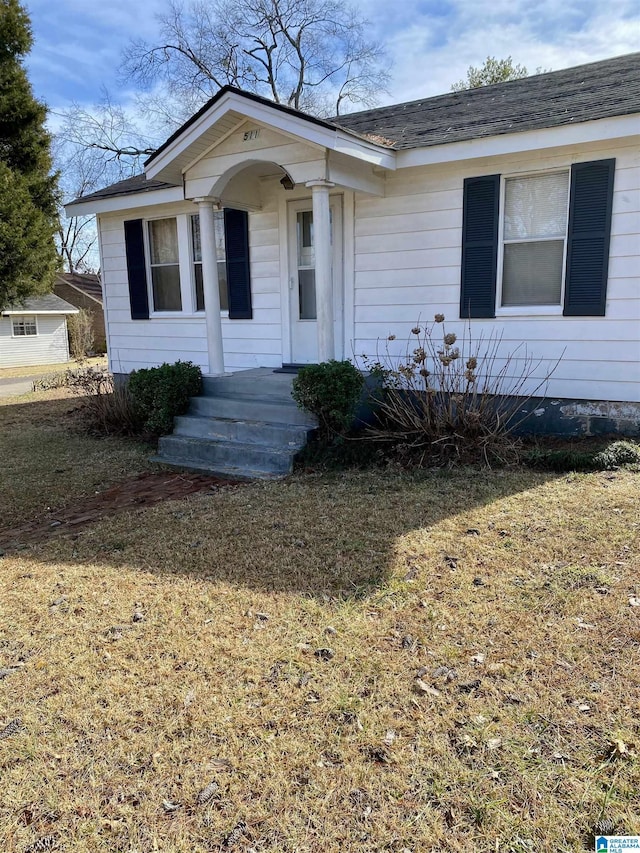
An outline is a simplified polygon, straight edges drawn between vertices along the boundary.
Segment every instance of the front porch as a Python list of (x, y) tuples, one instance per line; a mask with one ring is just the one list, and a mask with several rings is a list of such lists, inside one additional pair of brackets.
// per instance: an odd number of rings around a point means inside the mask
[[(266, 210), (277, 210), (278, 273), (280, 289), (279, 315), (282, 362), (311, 363), (350, 356), (353, 342), (354, 232), (354, 197), (356, 192), (383, 197), (386, 171), (395, 168), (395, 153), (384, 144), (262, 102), (233, 91), (227, 92), (194, 123), (156, 152), (145, 165), (146, 178), (182, 184), (184, 200), (198, 211), (202, 289), (205, 315), (207, 362), (204, 373), (209, 376), (223, 375), (229, 368), (221, 311), (220, 264), (224, 259), (231, 276), (230, 253), (236, 273), (246, 280), (253, 274), (247, 255), (252, 252), (252, 265), (260, 247), (254, 246), (250, 222)], [(234, 243), (222, 249), (216, 237), (216, 210), (246, 212), (245, 269)], [(251, 287), (247, 282), (246, 314), (232, 319), (251, 319)]]

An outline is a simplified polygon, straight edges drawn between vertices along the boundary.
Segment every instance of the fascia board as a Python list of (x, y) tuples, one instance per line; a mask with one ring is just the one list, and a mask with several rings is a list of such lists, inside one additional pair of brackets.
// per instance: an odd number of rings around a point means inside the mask
[(39, 315), (37, 316), (46, 315), (66, 315), (79, 313), (79, 309), (75, 308), (62, 310), (43, 310), (31, 309), (27, 307), (22, 308), (6, 309), (1, 312), (2, 316), (19, 315), (32, 316)]
[(554, 148), (583, 143), (598, 142), (640, 135), (640, 115), (632, 115), (557, 127), (501, 135), (479, 139), (420, 148), (397, 151), (397, 169), (454, 162)]
[(86, 201), (79, 200), (72, 204), (65, 205), (65, 213), (67, 217), (80, 216), (121, 211), (131, 209), (184, 201), (184, 192), (182, 186), (162, 189), (145, 191), (138, 193), (129, 193), (125, 195), (114, 196), (102, 199), (90, 199)]

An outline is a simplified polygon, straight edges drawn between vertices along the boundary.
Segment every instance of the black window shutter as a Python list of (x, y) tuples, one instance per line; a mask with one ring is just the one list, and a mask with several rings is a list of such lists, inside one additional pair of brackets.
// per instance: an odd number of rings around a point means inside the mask
[(576, 164), (572, 165), (569, 212), (564, 311), (564, 316), (605, 316), (606, 298), (615, 159)]
[(149, 319), (149, 305), (143, 231), (143, 219), (125, 221), (124, 225), (126, 256), (131, 314), (132, 320), (144, 320)]
[(226, 260), (230, 319), (252, 319), (251, 287), (250, 278), (248, 212), (228, 208), (224, 208), (224, 217)]
[(464, 186), (462, 240), (461, 285), (460, 314), (461, 318), (494, 318), (495, 314), (500, 181), (499, 174), (465, 179)]

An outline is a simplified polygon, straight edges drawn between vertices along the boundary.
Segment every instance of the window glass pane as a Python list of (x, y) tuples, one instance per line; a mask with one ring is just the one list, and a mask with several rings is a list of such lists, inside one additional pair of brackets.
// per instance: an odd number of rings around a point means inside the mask
[(13, 319), (13, 332), (14, 336), (33, 336), (37, 335), (37, 329), (35, 317), (20, 317)]
[(299, 315), (301, 320), (313, 320), (317, 319), (316, 310), (315, 271), (314, 269), (301, 269), (298, 271), (299, 285)]
[[(216, 245), (216, 252), (218, 271), (220, 303), (221, 310), (228, 310), (228, 299), (224, 226), (223, 211), (214, 211), (214, 226)], [(202, 257), (200, 223), (199, 214), (191, 215), (192, 250), (193, 248), (195, 294), (196, 300), (196, 310), (201, 311), (205, 309), (202, 270)]]
[(178, 311), (182, 310), (179, 268), (178, 264), (169, 266), (164, 266), (152, 267), (151, 271), (152, 277), (154, 311)]
[[(226, 260), (226, 252), (224, 228), (224, 218), (223, 211), (214, 211), (214, 227), (216, 247), (216, 254), (218, 261)], [(192, 237), (193, 257), (194, 261), (202, 261), (200, 221), (199, 214), (191, 215), (191, 229)]]
[(192, 240), (193, 258), (194, 262), (199, 262), (202, 260), (201, 243), (200, 224), (199, 215), (191, 215), (191, 226)]
[(540, 176), (510, 179), (506, 181), (505, 194), (504, 239), (509, 240), (542, 237), (564, 237), (566, 233), (569, 178), (568, 171)]
[(224, 216), (223, 211), (214, 211), (214, 225), (216, 249), (216, 255), (218, 262), (226, 260), (226, 249), (224, 229)]
[(196, 310), (200, 311), (204, 310), (204, 297), (203, 286), (202, 267), (201, 263), (195, 263), (194, 266), (195, 291), (196, 297)]
[[(228, 295), (226, 275), (226, 262), (218, 262), (219, 292), (221, 310), (228, 311)], [(194, 266), (195, 281), (196, 299), (196, 310), (201, 311), (205, 309), (204, 292), (203, 288), (202, 265), (197, 262)]]
[(218, 272), (219, 286), (220, 304), (221, 310), (229, 310), (228, 297), (227, 278), (226, 261), (218, 261)]
[(561, 298), (562, 271), (564, 248), (564, 240), (505, 244), (504, 249), (502, 300), (502, 306), (559, 305)]
[(149, 221), (149, 236), (150, 244), (151, 264), (178, 263), (178, 247), (177, 224), (175, 217), (166, 219), (155, 220)]

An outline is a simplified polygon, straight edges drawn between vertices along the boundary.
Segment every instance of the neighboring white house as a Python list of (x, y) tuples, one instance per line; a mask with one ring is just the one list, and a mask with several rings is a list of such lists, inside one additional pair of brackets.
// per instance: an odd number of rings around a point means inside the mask
[(401, 352), (416, 321), (442, 312), (454, 331), (469, 317), (474, 335), (502, 334), (504, 355), (525, 341), (545, 369), (564, 353), (547, 389), (557, 416), (602, 419), (602, 428), (637, 429), (640, 418), (640, 53), (514, 81), (323, 120), (226, 86), (147, 160), (144, 173), (68, 204), (69, 215), (97, 214), (110, 366), (115, 374), (178, 359), (193, 360), (208, 374), (370, 355), (392, 334)]
[(28, 298), (23, 304), (0, 311), (0, 368), (44, 365), (66, 362), (70, 359), (66, 316), (78, 313), (79, 310), (54, 294), (48, 294), (43, 296)]

